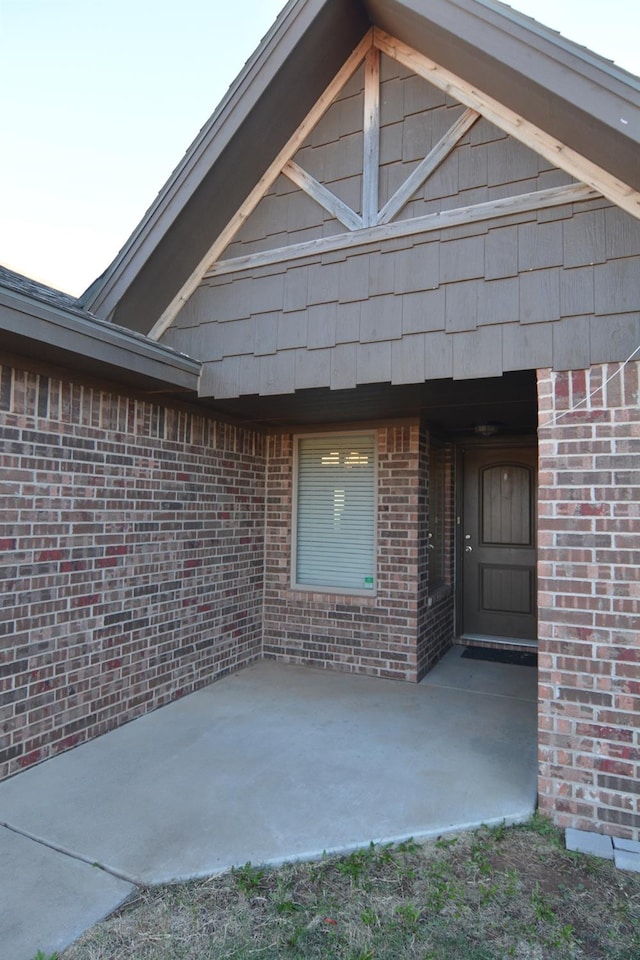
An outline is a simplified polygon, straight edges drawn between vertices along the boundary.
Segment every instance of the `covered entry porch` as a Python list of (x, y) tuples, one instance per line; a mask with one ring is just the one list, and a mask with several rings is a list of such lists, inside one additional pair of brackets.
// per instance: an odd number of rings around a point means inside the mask
[(536, 804), (536, 669), (460, 658), (462, 648), (454, 647), (420, 685), (415, 685), (263, 661), (0, 784), (0, 852), (11, 882), (5, 925), (34, 940), (7, 954), (31, 956), (35, 948), (59, 949), (126, 896), (119, 881), (146, 884), (212, 874), (249, 861), (255, 864), (321, 856), (324, 851), (346, 851), (374, 842), (429, 837), (477, 825), (527, 820)]
[(393, 679), (421, 680), (454, 642), (536, 647), (537, 639), (536, 555), (537, 485), (537, 404), (535, 371), (523, 371), (472, 381), (435, 380), (413, 385), (371, 384), (346, 391), (312, 390), (279, 397), (244, 397), (222, 403), (223, 412), (260, 419), (267, 431), (265, 571), (263, 651), (266, 656), (304, 665), (312, 664)]

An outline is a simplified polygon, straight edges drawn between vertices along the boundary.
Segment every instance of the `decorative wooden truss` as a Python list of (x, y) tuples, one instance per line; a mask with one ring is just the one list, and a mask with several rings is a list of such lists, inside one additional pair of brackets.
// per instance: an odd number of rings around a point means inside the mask
[[(387, 239), (430, 232), (448, 227), (596, 198), (603, 195), (636, 217), (640, 217), (640, 195), (596, 165), (452, 73), (377, 28), (370, 29), (306, 117), (213, 244), (196, 269), (150, 332), (150, 338), (159, 339), (202, 279), (346, 248), (353, 248)], [(446, 158), (481, 116), (581, 182), (403, 220), (395, 219), (409, 200)], [(379, 210), (380, 87), (380, 53), (386, 54), (468, 108)], [(292, 159), (309, 135), (363, 61), (365, 66), (364, 101), (364, 140), (361, 213), (357, 213)], [(258, 204), (282, 173), (348, 229), (345, 233), (225, 260), (219, 259)]]

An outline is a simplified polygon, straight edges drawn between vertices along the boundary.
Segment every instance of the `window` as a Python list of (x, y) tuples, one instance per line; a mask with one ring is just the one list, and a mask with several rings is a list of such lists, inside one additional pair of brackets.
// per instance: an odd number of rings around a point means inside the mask
[(319, 435), (298, 438), (296, 444), (296, 466), (294, 532), (293, 585), (326, 588), (348, 592), (374, 591), (375, 582), (375, 506), (376, 502), (375, 463), (375, 440), (373, 435), (344, 434), (333, 436)]

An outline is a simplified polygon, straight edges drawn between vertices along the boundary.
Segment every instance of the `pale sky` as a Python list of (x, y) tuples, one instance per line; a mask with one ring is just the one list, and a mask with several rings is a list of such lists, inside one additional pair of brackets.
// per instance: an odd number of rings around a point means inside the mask
[[(108, 265), (129, 236), (284, 4), (284, 0), (0, 0), (0, 82), (2, 113), (2, 143), (0, 149), (0, 263), (72, 294), (80, 294)], [(516, 0), (512, 6), (640, 75), (640, 1), (634, 0)]]

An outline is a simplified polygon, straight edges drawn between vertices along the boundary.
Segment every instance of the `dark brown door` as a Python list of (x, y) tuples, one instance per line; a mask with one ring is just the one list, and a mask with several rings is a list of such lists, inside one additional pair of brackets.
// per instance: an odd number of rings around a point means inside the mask
[(467, 636), (507, 639), (537, 640), (535, 519), (537, 452), (535, 448), (506, 446), (469, 448), (464, 454), (463, 481), (464, 485), (462, 527), (463, 603), (463, 633)]

